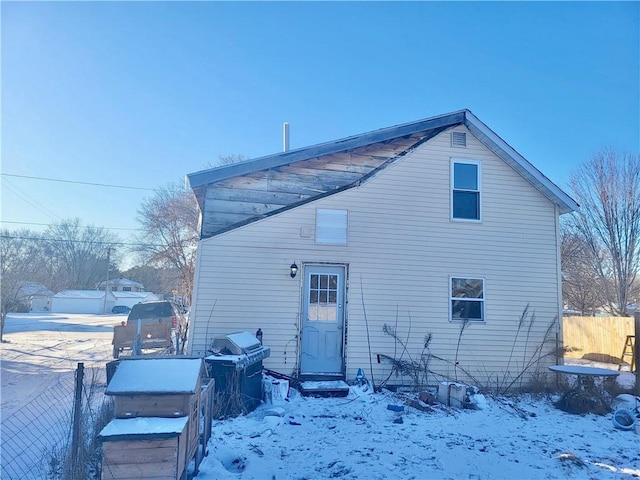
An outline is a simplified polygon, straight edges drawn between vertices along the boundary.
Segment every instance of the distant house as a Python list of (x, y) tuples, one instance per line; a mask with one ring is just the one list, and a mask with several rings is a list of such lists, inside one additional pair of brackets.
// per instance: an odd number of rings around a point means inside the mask
[(114, 295), (115, 299), (114, 305), (121, 305), (131, 307), (134, 305), (143, 301), (150, 301), (161, 300), (160, 296), (157, 295), (151, 292), (141, 292), (119, 291), (112, 291), (111, 293)]
[(97, 290), (65, 290), (56, 294), (51, 297), (51, 312), (58, 313), (73, 313), (96, 314), (102, 314), (110, 311), (115, 302), (116, 298), (112, 292), (106, 292), (106, 311), (105, 308), (105, 292)]
[(101, 290), (67, 290), (57, 293), (51, 297), (51, 311), (55, 313), (78, 313), (97, 314), (110, 313), (112, 308), (116, 305), (121, 305), (131, 307), (136, 304), (145, 301), (160, 300), (159, 296), (151, 292), (108, 291), (105, 305), (105, 292)]
[(54, 293), (43, 284), (32, 282), (24, 281), (19, 283), (16, 298), (19, 303), (22, 310), (29, 311), (45, 311), (49, 310), (50, 298)]
[[(123, 278), (117, 278), (113, 279), (109, 279), (108, 284), (109, 290), (113, 291), (132, 292), (145, 292), (144, 285), (138, 282)], [(106, 280), (99, 283), (97, 287), (98, 290), (104, 290), (107, 284)]]
[[(561, 334), (557, 320), (562, 316), (559, 235), (559, 216), (576, 210), (579, 205), (467, 109), (456, 112), (187, 175), (201, 210), (201, 235), (197, 255), (189, 342), (191, 354), (206, 354), (214, 335), (262, 329), (265, 345), (271, 346), (271, 356), (264, 361), (266, 368), (302, 378), (354, 378), (360, 367), (377, 382), (407, 383), (410, 378), (394, 375), (389, 358), (415, 362), (426, 352), (433, 379), (456, 379), (487, 384), (516, 377), (530, 358), (541, 358), (540, 371), (556, 359), (547, 356), (557, 347), (555, 334)], [(531, 315), (519, 321), (526, 307)]]

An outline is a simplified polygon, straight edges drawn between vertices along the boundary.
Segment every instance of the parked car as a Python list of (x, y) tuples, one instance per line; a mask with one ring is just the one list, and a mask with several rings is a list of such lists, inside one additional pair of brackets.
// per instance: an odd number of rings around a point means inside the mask
[(172, 332), (175, 333), (176, 352), (180, 354), (184, 353), (187, 335), (188, 322), (180, 307), (176, 304), (167, 300), (161, 301), (153, 301), (141, 302), (133, 306), (127, 317), (127, 325), (131, 325), (136, 326), (139, 319), (142, 324), (155, 323), (166, 323), (170, 324)]
[(131, 308), (127, 306), (123, 305), (116, 305), (112, 308), (111, 312), (114, 314), (128, 314), (131, 310)]
[(127, 323), (136, 322), (139, 318), (143, 323), (156, 322), (160, 323), (165, 322), (171, 322), (171, 328), (179, 330), (186, 325), (186, 320), (182, 312), (181, 308), (171, 301), (166, 300), (162, 301), (148, 301), (135, 304), (130, 311), (127, 319)]

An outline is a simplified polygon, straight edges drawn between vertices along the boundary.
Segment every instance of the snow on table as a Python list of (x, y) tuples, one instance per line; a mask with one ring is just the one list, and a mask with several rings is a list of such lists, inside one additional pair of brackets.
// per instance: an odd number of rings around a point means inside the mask
[(619, 372), (613, 370), (595, 367), (586, 366), (570, 365), (553, 365), (548, 368), (553, 371), (558, 373), (571, 374), (585, 376), (596, 376), (611, 377), (618, 376)]

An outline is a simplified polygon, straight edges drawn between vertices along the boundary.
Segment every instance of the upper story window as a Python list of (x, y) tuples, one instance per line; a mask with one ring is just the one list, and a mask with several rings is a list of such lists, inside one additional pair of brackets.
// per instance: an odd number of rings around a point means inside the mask
[(347, 239), (348, 219), (347, 210), (339, 210), (317, 209), (316, 214), (316, 243), (326, 244), (343, 245), (347, 245)]
[(481, 221), (481, 165), (479, 161), (456, 159), (452, 159), (451, 166), (451, 186), (452, 190), (451, 201), (451, 205), (452, 219), (457, 220)]
[(456, 320), (482, 322), (485, 320), (484, 311), (484, 280), (480, 278), (473, 278), (451, 277), (451, 320)]

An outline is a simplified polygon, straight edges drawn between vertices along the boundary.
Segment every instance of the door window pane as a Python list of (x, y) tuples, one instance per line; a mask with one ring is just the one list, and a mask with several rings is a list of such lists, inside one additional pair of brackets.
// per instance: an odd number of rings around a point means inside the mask
[(324, 275), (312, 274), (310, 279), (308, 296), (309, 300), (308, 311), (308, 321), (336, 321), (338, 317), (337, 312), (338, 305), (337, 300), (338, 275)]

